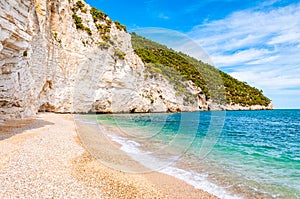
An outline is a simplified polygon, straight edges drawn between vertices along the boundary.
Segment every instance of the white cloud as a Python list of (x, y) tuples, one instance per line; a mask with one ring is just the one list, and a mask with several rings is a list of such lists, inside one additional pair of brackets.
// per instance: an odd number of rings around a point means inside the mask
[(277, 55), (273, 56), (265, 57), (264, 58), (255, 60), (248, 62), (248, 64), (255, 65), (268, 64), (278, 59), (280, 57)]
[(260, 40), (266, 43), (270, 42), (276, 38), (278, 39), (285, 38), (284, 42), (300, 42), (300, 41), (295, 39), (299, 38), (300, 28), (300, 5), (294, 5), (267, 12), (256, 12), (247, 10), (234, 13), (225, 19), (206, 23), (195, 27), (189, 34), (192, 37), (196, 39), (198, 43), (205, 47), (215, 49), (211, 47), (218, 47), (219, 49), (226, 50), (237, 47), (257, 45)]
[(171, 18), (163, 13), (160, 13), (158, 16), (158, 18), (167, 20), (167, 19)]
[(280, 35), (271, 39), (271, 40), (267, 43), (271, 45), (273, 44), (277, 44), (292, 43), (296, 43), (298, 42), (299, 44), (300, 38), (300, 32), (288, 32), (290, 33), (282, 34)]
[[(252, 10), (250, 9), (233, 13), (229, 16), (223, 19), (204, 23), (193, 28), (188, 34), (192, 38), (205, 50), (206, 50), (217, 67), (225, 69), (230, 68), (230, 74), (239, 79), (259, 88), (264, 90), (266, 94), (270, 93), (273, 97), (279, 95), (283, 92), (292, 89), (300, 90), (300, 8), (300, 3), (296, 4), (291, 4), (287, 6), (265, 10), (256, 8)], [(298, 107), (300, 107), (300, 102), (299, 95), (295, 95), (299, 102)], [(276, 102), (281, 106), (282, 102)], [(270, 1), (271, 4), (275, 1)]]
[(238, 79), (243, 79), (243, 80), (252, 84), (257, 87), (266, 87), (270, 90), (274, 90), (297, 87), (300, 85), (300, 78), (294, 76), (293, 72), (300, 72), (299, 70), (297, 71), (291, 71), (291, 73), (290, 74), (278, 75), (279, 73), (283, 73), (285, 72), (281, 70), (269, 71), (263, 71), (255, 69), (254, 70), (246, 71), (239, 71), (230, 73), (232, 76)]
[(243, 63), (246, 64), (248, 63), (246, 62), (256, 61), (260, 60), (272, 53), (269, 50), (265, 49), (248, 49), (246, 50), (238, 51), (234, 53), (227, 55), (217, 53), (216, 55), (212, 54), (211, 57), (214, 62), (217, 66), (230, 66)]

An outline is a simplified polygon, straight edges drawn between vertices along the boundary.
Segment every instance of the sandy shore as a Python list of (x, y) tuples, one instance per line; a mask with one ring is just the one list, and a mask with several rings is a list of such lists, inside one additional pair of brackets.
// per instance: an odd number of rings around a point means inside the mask
[[(196, 189), (182, 181), (167, 175), (155, 172), (144, 174), (131, 174), (112, 169), (101, 164), (98, 160), (94, 158), (100, 155), (104, 158), (116, 160), (116, 163), (129, 160), (138, 170), (139, 165), (121, 152), (110, 153), (110, 148), (103, 146), (103, 151), (100, 151), (91, 153), (86, 150), (84, 143), (89, 142), (99, 146), (97, 142), (91, 142), (93, 136), (94, 130), (87, 126), (82, 125), (76, 126), (71, 115), (56, 114), (50, 113), (43, 113), (35, 117), (24, 120), (16, 120), (8, 121), (0, 126), (0, 198), (217, 198), (214, 196), (201, 190)], [(79, 137), (76, 130), (85, 130), (91, 134), (84, 137)]]

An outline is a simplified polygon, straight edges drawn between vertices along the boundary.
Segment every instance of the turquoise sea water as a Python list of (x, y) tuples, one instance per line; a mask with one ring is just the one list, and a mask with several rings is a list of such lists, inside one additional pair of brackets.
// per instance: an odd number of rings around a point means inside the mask
[(198, 188), (204, 189), (222, 198), (300, 198), (300, 110), (273, 110), (269, 111), (242, 111), (208, 112), (165, 114), (131, 114), (97, 115), (98, 122), (116, 126), (122, 130), (126, 136), (112, 135), (113, 139), (123, 145), (124, 152), (132, 153), (135, 149), (137, 153), (145, 152), (154, 157), (156, 161), (169, 162), (165, 168), (161, 167), (155, 169), (182, 179)]

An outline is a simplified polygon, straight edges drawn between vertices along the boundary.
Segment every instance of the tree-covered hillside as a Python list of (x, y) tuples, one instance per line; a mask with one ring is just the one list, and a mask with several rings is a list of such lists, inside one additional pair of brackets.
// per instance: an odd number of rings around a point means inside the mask
[(160, 73), (169, 79), (173, 78), (168, 76), (173, 73), (168, 73), (168, 68), (172, 71), (177, 71), (182, 77), (184, 79), (193, 81), (195, 84), (201, 88), (203, 93), (206, 94), (207, 98), (211, 99), (216, 102), (223, 104), (223, 103), (230, 104), (239, 104), (243, 106), (260, 105), (266, 106), (270, 104), (270, 100), (262, 94), (262, 91), (250, 86), (246, 83), (242, 82), (219, 70), (212, 66), (180, 52), (177, 52), (162, 45), (132, 33), (132, 44), (135, 51), (143, 61), (148, 69)]

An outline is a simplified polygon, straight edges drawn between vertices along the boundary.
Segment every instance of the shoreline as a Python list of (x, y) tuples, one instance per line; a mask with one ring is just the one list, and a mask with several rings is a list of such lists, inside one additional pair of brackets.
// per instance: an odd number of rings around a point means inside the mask
[[(73, 117), (69, 114), (40, 113), (35, 117), (27, 118), (24, 120), (9, 120), (1, 124), (0, 138), (0, 198), (15, 197), (52, 197), (56, 198), (61, 197), (100, 198), (193, 198), (217, 198), (217, 197), (204, 191), (197, 189), (181, 180), (169, 175), (156, 172), (145, 174), (131, 174), (118, 171), (103, 165), (89, 154), (84, 146), (84, 141), (79, 139)], [(115, 157), (116, 154), (103, 153), (99, 152), (102, 156), (106, 155), (106, 158), (114, 158), (118, 161), (125, 160), (132, 162), (134, 165), (138, 165), (125, 154), (119, 154)], [(87, 128), (83, 126), (78, 128)]]
[[(78, 130), (84, 131), (85, 135), (81, 137), (78, 133), (82, 143), (88, 145), (90, 150), (86, 149), (99, 163), (99, 159), (103, 160), (103, 161), (107, 160), (110, 162), (112, 161), (114, 165), (107, 165), (110, 167), (116, 167), (114, 168), (108, 168), (114, 171), (123, 173), (128, 176), (138, 176), (146, 178), (148, 182), (149, 182), (159, 189), (160, 193), (161, 191), (165, 197), (169, 198), (217, 198), (217, 197), (205, 191), (198, 189), (182, 180), (170, 175), (158, 172), (159, 171), (149, 171), (149, 168), (146, 168), (138, 162), (134, 160), (130, 157), (124, 151), (120, 150), (121, 144), (115, 141), (110, 137), (105, 137), (101, 134), (101, 139), (93, 139), (95, 136), (99, 137), (99, 128), (97, 128), (97, 125), (87, 125), (82, 122), (77, 121)], [(126, 173), (117, 170), (128, 170), (132, 171), (132, 167), (138, 173)], [(123, 167), (124, 163), (130, 168)], [(105, 155), (106, 154), (112, 154), (113, 157)], [(112, 146), (108, 144), (107, 141), (111, 142)], [(104, 139), (109, 139), (102, 142), (99, 140), (106, 140)], [(117, 160), (113, 158), (117, 156)], [(111, 129), (114, 133), (114, 128)], [(106, 159), (103, 157), (106, 156)]]
[[(131, 126), (129, 127), (124, 126), (118, 127), (118, 125), (102, 122), (101, 124), (89, 117), (80, 117), (75, 121), (94, 129), (96, 132), (94, 136), (90, 136), (101, 140), (106, 139), (112, 146), (116, 145), (118, 151), (122, 151), (128, 157), (137, 161), (135, 164), (146, 166), (139, 170), (135, 168), (139, 172), (143, 172), (147, 173), (151, 172), (155, 172), (175, 178), (191, 186), (197, 190), (202, 190), (218, 198), (241, 198), (240, 194), (244, 190), (240, 190), (235, 192), (228, 191), (221, 184), (207, 177), (207, 173), (188, 168), (192, 165), (190, 163), (185, 164), (179, 160), (173, 162), (171, 156), (176, 156), (176, 152), (170, 148), (163, 153), (157, 153), (154, 151), (159, 150), (164, 146), (158, 141), (154, 141), (155, 148), (152, 144), (143, 143), (144, 139), (140, 140), (139, 137), (147, 137), (152, 135), (140, 129)], [(91, 148), (91, 153), (93, 153), (95, 144), (93, 144), (89, 141), (85, 144)], [(129, 162), (124, 162), (131, 172), (134, 165)], [(103, 158), (96, 153), (92, 155), (101, 160)], [(105, 135), (104, 138), (98, 136), (100, 132)], [(198, 166), (202, 166), (202, 162), (197, 162)], [(82, 137), (88, 137), (85, 133)], [(190, 162), (189, 158), (184, 160)], [(98, 149), (98, 151), (103, 151), (103, 149)], [(126, 170), (128, 168), (122, 168)]]

